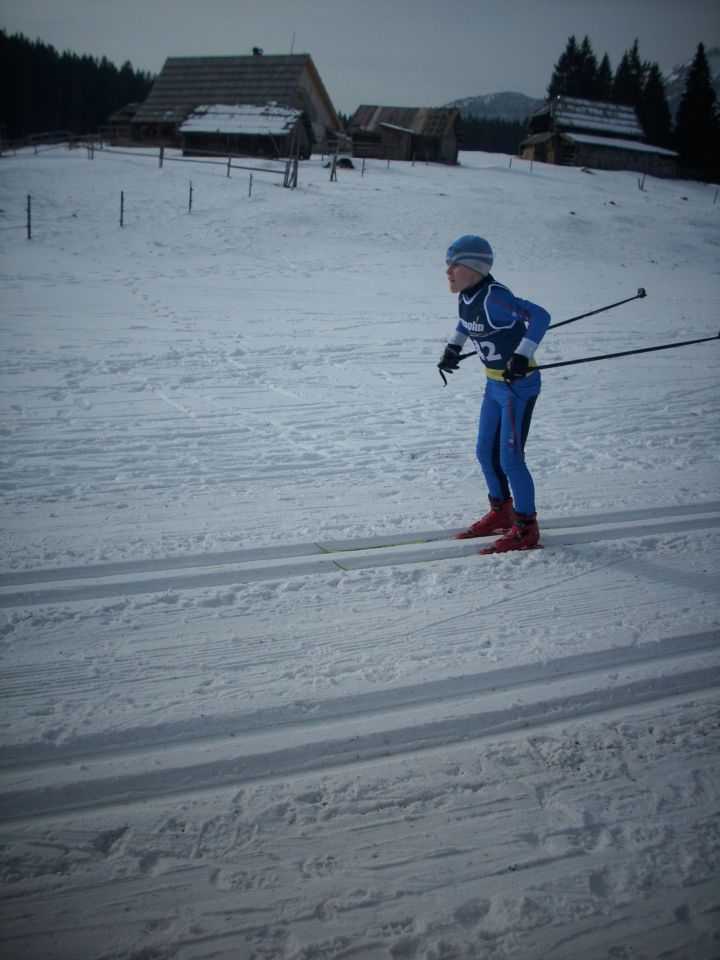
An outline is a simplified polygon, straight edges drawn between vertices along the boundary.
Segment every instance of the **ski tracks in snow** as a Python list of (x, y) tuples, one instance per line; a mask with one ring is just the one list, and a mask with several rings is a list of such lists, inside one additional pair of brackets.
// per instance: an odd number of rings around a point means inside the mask
[[(718, 504), (672, 508), (548, 521), (544, 538), (551, 549), (514, 557), (474, 557), (476, 543), (448, 541), (449, 531), (411, 531), (399, 546), (394, 536), (329, 543), (288, 544), (70, 568), (9, 572), (0, 581), (6, 640), (17, 650), (0, 686), (6, 704), (29, 716), (0, 753), (0, 816), (3, 820), (4, 873), (15, 894), (3, 909), (10, 957), (41, 946), (49, 957), (104, 958), (111, 942), (127, 957), (207, 958), (408, 957), (441, 956), (523, 956), (528, 951), (569, 960), (604, 946), (684, 957), (689, 942), (699, 957), (712, 957), (717, 760), (720, 635), (707, 599), (720, 584), (704, 554), (685, 570), (693, 532), (720, 526)], [(547, 658), (542, 652), (547, 624), (556, 616), (577, 620), (573, 650)], [(447, 584), (475, 580), (483, 574), (485, 605), (464, 604), (455, 616)], [(403, 610), (421, 590), (429, 614), (409, 645)], [(47, 633), (43, 674), (21, 642), (24, 624)], [(647, 577), (663, 583), (665, 603), (648, 610), (642, 591)], [(533, 589), (492, 573), (533, 566)], [(347, 607), (342, 636), (324, 608), (333, 603)], [(509, 649), (517, 640), (514, 617), (523, 616), (525, 652)], [(657, 796), (644, 787), (651, 769), (664, 785)], [(693, 604), (697, 630), (677, 630)], [(145, 624), (137, 643), (131, 639), (136, 614)], [(160, 713), (153, 702), (158, 683), (165, 697)]]
[[(100, 599), (158, 592), (215, 587), (324, 573), (454, 559), (473, 555), (478, 551), (479, 541), (450, 541), (454, 531), (419, 531), (341, 542), (284, 544), (214, 553), (64, 568), (30, 569), (0, 575), (0, 608)], [(720, 526), (720, 504), (710, 503), (681, 508), (671, 507), (607, 515), (550, 520), (543, 527), (542, 543), (552, 547), (706, 529)], [(508, 561), (517, 562), (517, 554)]]
[(447, 746), (521, 730), (525, 731), (596, 714), (607, 715), (653, 701), (715, 689), (720, 685), (720, 629), (636, 645), (399, 688), (332, 701), (306, 702), (223, 718), (223, 728), (212, 734), (212, 723), (174, 734), (153, 728), (127, 732), (115, 746), (105, 738), (96, 745), (82, 739), (47, 750), (0, 751), (0, 817), (7, 820), (129, 803), (274, 779)]

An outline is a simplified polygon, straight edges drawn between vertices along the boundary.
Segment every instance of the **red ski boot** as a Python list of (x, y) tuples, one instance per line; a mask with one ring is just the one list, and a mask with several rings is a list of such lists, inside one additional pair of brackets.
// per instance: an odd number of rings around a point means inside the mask
[(488, 513), (465, 530), (454, 537), (459, 540), (482, 537), (510, 530), (513, 525), (514, 514), (512, 497), (504, 501), (489, 497), (490, 509)]
[(543, 548), (538, 539), (540, 535), (535, 513), (531, 514), (523, 514), (515, 513), (513, 526), (510, 531), (496, 541), (489, 547), (478, 552), (483, 555), (515, 551), (522, 551)]

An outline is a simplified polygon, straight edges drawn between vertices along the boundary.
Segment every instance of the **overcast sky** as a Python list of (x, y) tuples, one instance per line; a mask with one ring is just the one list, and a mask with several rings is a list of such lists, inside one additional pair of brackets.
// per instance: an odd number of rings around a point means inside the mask
[(700, 41), (708, 48), (720, 45), (720, 0), (0, 0), (0, 27), (50, 44), (59, 50), (107, 58), (118, 66), (129, 60), (135, 68), (158, 74), (167, 56), (218, 55), (248, 55), (256, 45), (269, 54), (310, 52), (337, 110), (350, 114), (361, 102), (403, 106), (436, 106), (458, 98), (511, 90), (543, 98), (554, 66), (570, 35), (589, 36), (598, 59), (608, 52), (613, 70), (637, 37), (642, 60), (657, 61), (664, 73), (693, 57)]

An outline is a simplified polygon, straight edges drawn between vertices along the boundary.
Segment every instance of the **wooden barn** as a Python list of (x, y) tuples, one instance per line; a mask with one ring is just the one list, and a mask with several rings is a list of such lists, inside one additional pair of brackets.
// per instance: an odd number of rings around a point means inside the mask
[(309, 54), (285, 55), (263, 55), (257, 50), (252, 56), (168, 58), (145, 101), (140, 105), (132, 121), (134, 139), (144, 143), (181, 147), (183, 138), (181, 127), (190, 115), (200, 107), (226, 105), (277, 106), (301, 111), (305, 116), (310, 139), (317, 149), (323, 149), (329, 141), (336, 140), (342, 125)]
[(311, 127), (303, 110), (278, 106), (275, 102), (265, 105), (228, 105), (218, 104), (197, 107), (180, 126), (183, 154), (188, 155), (257, 156), (276, 158), (295, 155), (302, 159), (310, 158), (313, 138)]
[(633, 107), (598, 101), (560, 96), (546, 103), (531, 115), (526, 138), (520, 144), (520, 154), (525, 158), (549, 163), (609, 170), (633, 170), (663, 177), (673, 177), (677, 172), (677, 153), (644, 142), (644, 132)]
[(433, 108), (412, 108), (362, 105), (356, 111), (349, 123), (348, 132), (351, 138), (353, 156), (359, 158), (376, 158), (456, 164), (462, 137), (462, 128), (459, 110), (453, 107)]

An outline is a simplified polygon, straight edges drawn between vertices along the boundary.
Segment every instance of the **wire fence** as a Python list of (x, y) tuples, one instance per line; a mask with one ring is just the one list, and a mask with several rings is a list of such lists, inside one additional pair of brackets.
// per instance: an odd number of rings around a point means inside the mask
[[(96, 154), (133, 156), (133, 158), (154, 160), (161, 169), (165, 162), (173, 162), (221, 166), (229, 179), (233, 171), (249, 171), (248, 196), (252, 196), (254, 176), (258, 174), (282, 178), (284, 188), (295, 189), (298, 185), (298, 175), (299, 159), (297, 155), (275, 161), (267, 159), (261, 164), (248, 162), (255, 158), (235, 154), (220, 158), (216, 153), (196, 151), (192, 156), (176, 156), (163, 146), (151, 151), (133, 148), (129, 149), (109, 145), (100, 138), (92, 136), (84, 137), (71, 136), (67, 131), (57, 131), (37, 135), (2, 145), (0, 155), (10, 154), (17, 156), (30, 151), (32, 156), (56, 150), (68, 150), (85, 149), (89, 160), (94, 160)], [(29, 192), (25, 199), (25, 218), (23, 223), (0, 224), (0, 230), (24, 230), (27, 239), (31, 241), (33, 234), (33, 198)], [(119, 225), (125, 227), (126, 191), (120, 191), (119, 202)], [(191, 180), (189, 186), (187, 212), (192, 213), (194, 188)]]

